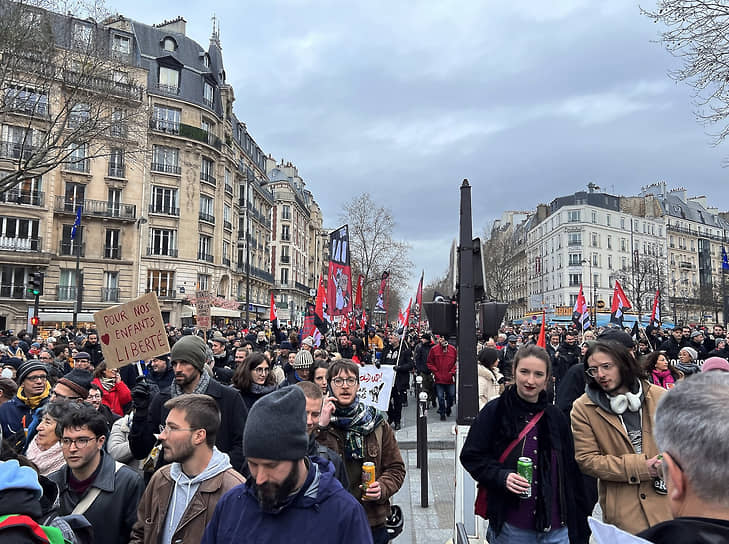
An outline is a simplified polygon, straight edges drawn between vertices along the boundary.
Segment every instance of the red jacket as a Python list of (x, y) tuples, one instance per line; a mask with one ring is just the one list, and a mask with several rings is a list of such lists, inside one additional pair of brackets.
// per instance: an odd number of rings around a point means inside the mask
[(92, 383), (93, 383), (100, 387), (103, 391), (102, 404), (108, 406), (113, 413), (119, 416), (124, 415), (124, 406), (130, 404), (132, 400), (131, 393), (128, 387), (123, 381), (119, 380), (111, 390), (107, 391), (104, 389), (99, 378), (95, 378)]
[(427, 360), (427, 365), (434, 375), (435, 383), (440, 384), (451, 384), (455, 383), (457, 351), (454, 346), (448, 345), (445, 352), (441, 345), (434, 345), (430, 351)]

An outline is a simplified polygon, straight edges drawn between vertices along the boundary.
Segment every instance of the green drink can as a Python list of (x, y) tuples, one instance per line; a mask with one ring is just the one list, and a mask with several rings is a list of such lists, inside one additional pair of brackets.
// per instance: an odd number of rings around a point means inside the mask
[(517, 470), (518, 474), (527, 480), (530, 484), (529, 489), (521, 493), (520, 496), (522, 498), (530, 498), (532, 494), (531, 486), (533, 479), (533, 462), (531, 458), (525, 457), (519, 457), (517, 464)]

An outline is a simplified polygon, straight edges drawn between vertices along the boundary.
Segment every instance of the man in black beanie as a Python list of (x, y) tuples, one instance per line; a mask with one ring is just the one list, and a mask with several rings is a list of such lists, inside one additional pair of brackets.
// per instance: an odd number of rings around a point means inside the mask
[(217, 504), (214, 514), (205, 531), (202, 544), (231, 544), (239, 542), (284, 542), (301, 540), (303, 535), (316, 535), (317, 543), (372, 543), (371, 531), (363, 508), (341, 485), (334, 475), (334, 468), (326, 459), (307, 457), (308, 439), (306, 428), (306, 397), (299, 387), (285, 387), (262, 397), (251, 408), (243, 437), (244, 453), (247, 458), (251, 476), (246, 482), (230, 490)]

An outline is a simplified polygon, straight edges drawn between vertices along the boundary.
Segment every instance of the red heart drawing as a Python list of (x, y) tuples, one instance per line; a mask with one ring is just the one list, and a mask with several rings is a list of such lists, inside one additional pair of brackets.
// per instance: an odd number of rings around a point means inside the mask
[(101, 339), (103, 343), (103, 344), (108, 345), (109, 343), (110, 338), (108, 333), (106, 333), (101, 336)]

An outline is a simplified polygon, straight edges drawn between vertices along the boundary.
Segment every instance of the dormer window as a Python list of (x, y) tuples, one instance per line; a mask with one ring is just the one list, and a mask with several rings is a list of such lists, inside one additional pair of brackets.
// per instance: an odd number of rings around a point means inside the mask
[(203, 55), (203, 62), (205, 66), (205, 67), (209, 68), (210, 66), (210, 58), (208, 54), (207, 53)]
[(171, 37), (165, 37), (162, 43), (163, 49), (167, 51), (174, 52), (177, 48), (177, 44), (175, 40)]

